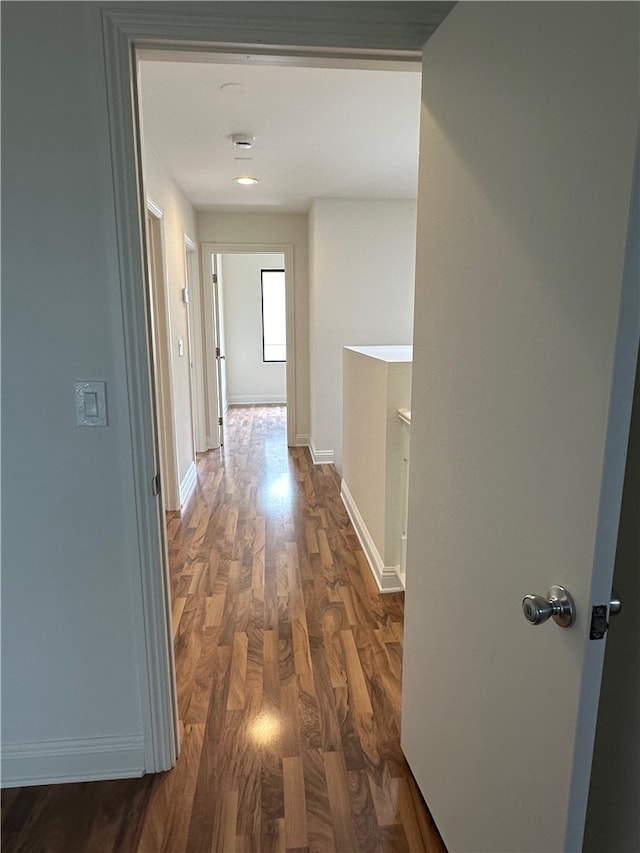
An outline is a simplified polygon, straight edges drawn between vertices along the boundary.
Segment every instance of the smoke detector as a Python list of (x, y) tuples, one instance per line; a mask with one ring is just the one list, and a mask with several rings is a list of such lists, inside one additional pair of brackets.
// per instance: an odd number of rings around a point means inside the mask
[(229, 137), (231, 140), (234, 146), (242, 149), (247, 150), (252, 148), (255, 137), (247, 133), (234, 133)]

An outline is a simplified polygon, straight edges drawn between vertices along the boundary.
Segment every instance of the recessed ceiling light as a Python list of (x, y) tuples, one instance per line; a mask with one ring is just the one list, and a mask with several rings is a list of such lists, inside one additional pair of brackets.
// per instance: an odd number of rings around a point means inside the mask
[(229, 82), (224, 84), (219, 87), (221, 92), (228, 94), (245, 94), (248, 92), (248, 88), (245, 84), (238, 82)]
[(241, 176), (233, 178), (235, 182), (242, 185), (253, 185), (259, 183), (259, 181), (257, 178), (250, 176)]
[(234, 133), (229, 136), (234, 146), (243, 149), (251, 149), (255, 138), (252, 134), (241, 132), (243, 133)]

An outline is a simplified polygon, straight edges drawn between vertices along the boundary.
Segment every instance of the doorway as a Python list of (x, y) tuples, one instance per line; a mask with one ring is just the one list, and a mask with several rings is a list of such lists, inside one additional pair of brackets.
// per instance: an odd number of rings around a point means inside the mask
[(174, 407), (170, 358), (169, 311), (167, 301), (164, 255), (163, 210), (147, 197), (146, 211), (150, 324), (151, 342), (151, 354), (155, 384), (155, 394), (158, 436), (160, 475), (166, 510), (180, 510), (180, 503), (174, 425)]
[(203, 421), (204, 417), (202, 396), (199, 390), (203, 387), (202, 376), (202, 359), (198, 356), (202, 351), (202, 338), (199, 306), (201, 301), (196, 297), (199, 290), (199, 269), (197, 245), (192, 239), (185, 235), (184, 239), (185, 255), (185, 290), (182, 295), (186, 310), (188, 351), (189, 361), (189, 392), (192, 418), (191, 427), (193, 448), (195, 452), (202, 452), (206, 450)]
[[(208, 368), (205, 380), (205, 405), (209, 430), (219, 428), (229, 405), (285, 403), (287, 415), (287, 442), (290, 447), (295, 443), (295, 350), (293, 245), (287, 244), (249, 244), (204, 243), (202, 247), (204, 329), (204, 361)], [(286, 358), (284, 362), (270, 362), (264, 358), (261, 280), (262, 269), (284, 269), (285, 305), (285, 338)], [(223, 443), (223, 435), (209, 435), (210, 446), (215, 447)]]
[[(151, 147), (197, 212), (200, 242), (261, 243), (268, 252), (272, 241), (295, 244), (296, 303), (295, 400), (288, 394), (289, 416), (296, 418), (296, 431), (289, 426), (289, 442), (295, 445), (313, 443), (315, 462), (341, 462), (341, 346), (357, 343), (407, 343), (411, 340), (415, 243), (415, 197), (420, 77), (419, 67), (365, 63), (267, 62), (242, 54), (192, 54), (188, 63), (179, 52), (139, 51), (140, 98), (144, 121), (145, 149)], [(237, 149), (233, 140), (238, 129), (249, 130), (244, 148)], [(255, 185), (239, 186), (243, 173), (255, 174)], [(208, 432), (208, 447), (218, 446), (217, 438)], [(335, 228), (337, 210), (344, 214), (343, 224)], [(394, 277), (394, 288), (388, 288), (389, 275)]]
[[(176, 759), (172, 740), (165, 735), (171, 727), (167, 720), (173, 708), (172, 723), (177, 722), (173, 702), (175, 675), (172, 660), (169, 600), (158, 588), (158, 567), (163, 561), (158, 534), (157, 497), (146, 485), (155, 478), (155, 464), (148, 452), (149, 436), (153, 428), (147, 347), (147, 313), (139, 283), (146, 264), (139, 240), (134, 237), (140, 217), (139, 190), (141, 185), (139, 119), (134, 82), (137, 76), (135, 51), (145, 48), (160, 58), (167, 58), (166, 50), (195, 46), (213, 51), (237, 50), (239, 32), (243, 43), (252, 45), (250, 53), (242, 55), (248, 63), (305, 64), (344, 68), (415, 68), (421, 59), (423, 44), (445, 14), (424, 4), (410, 20), (397, 20), (389, 10), (369, 23), (366, 35), (362, 33), (362, 21), (338, 15), (340, 25), (328, 15), (317, 21), (292, 20), (291, 11), (267, 10), (278, 19), (267, 40), (275, 39), (273, 47), (264, 45), (265, 35), (263, 24), (248, 17), (217, 19), (215, 11), (209, 11), (199, 18), (195, 29), (189, 16), (172, 15), (169, 30), (161, 13), (145, 14), (143, 21), (137, 12), (126, 10), (104, 14), (103, 25), (105, 48), (108, 58), (106, 68), (115, 191), (116, 220), (121, 238), (118, 242), (122, 287), (124, 330), (127, 349), (127, 375), (136, 485), (135, 499), (140, 535), (140, 570), (142, 581), (145, 632), (140, 648), (141, 691), (150, 698), (144, 724), (147, 772), (169, 769)], [(288, 297), (290, 306), (293, 294), (293, 247), (284, 245), (285, 267), (290, 271)], [(287, 363), (287, 395), (290, 412), (295, 384), (294, 363)], [(164, 49), (156, 49), (160, 34), (171, 36)], [(288, 441), (292, 442), (292, 423), (288, 417)], [(293, 311), (288, 312), (288, 325), (293, 330)], [(387, 16), (395, 22), (391, 36)]]

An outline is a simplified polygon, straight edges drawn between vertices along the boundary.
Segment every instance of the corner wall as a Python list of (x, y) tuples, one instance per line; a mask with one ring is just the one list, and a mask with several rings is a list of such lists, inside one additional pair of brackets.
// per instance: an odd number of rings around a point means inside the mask
[(317, 461), (332, 462), (342, 471), (342, 350), (343, 346), (406, 345), (413, 343), (413, 303), (415, 268), (416, 203), (408, 200), (368, 200), (316, 199), (313, 203), (309, 219), (310, 271), (310, 344), (312, 452)]

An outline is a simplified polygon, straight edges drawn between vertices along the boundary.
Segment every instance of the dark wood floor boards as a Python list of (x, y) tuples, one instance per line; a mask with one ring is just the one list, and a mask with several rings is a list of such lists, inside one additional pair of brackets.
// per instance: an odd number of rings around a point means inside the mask
[(284, 407), (240, 407), (229, 410), (223, 449), (199, 456), (197, 489), (181, 513), (168, 513), (167, 522), (178, 696), (182, 749), (174, 771), (134, 780), (9, 790), (3, 793), (2, 841), (4, 851), (67, 853), (253, 853), (391, 853), (443, 853), (444, 848), (399, 748), (403, 595), (379, 595), (339, 495), (340, 479), (332, 465), (314, 466), (306, 448), (286, 448)]

